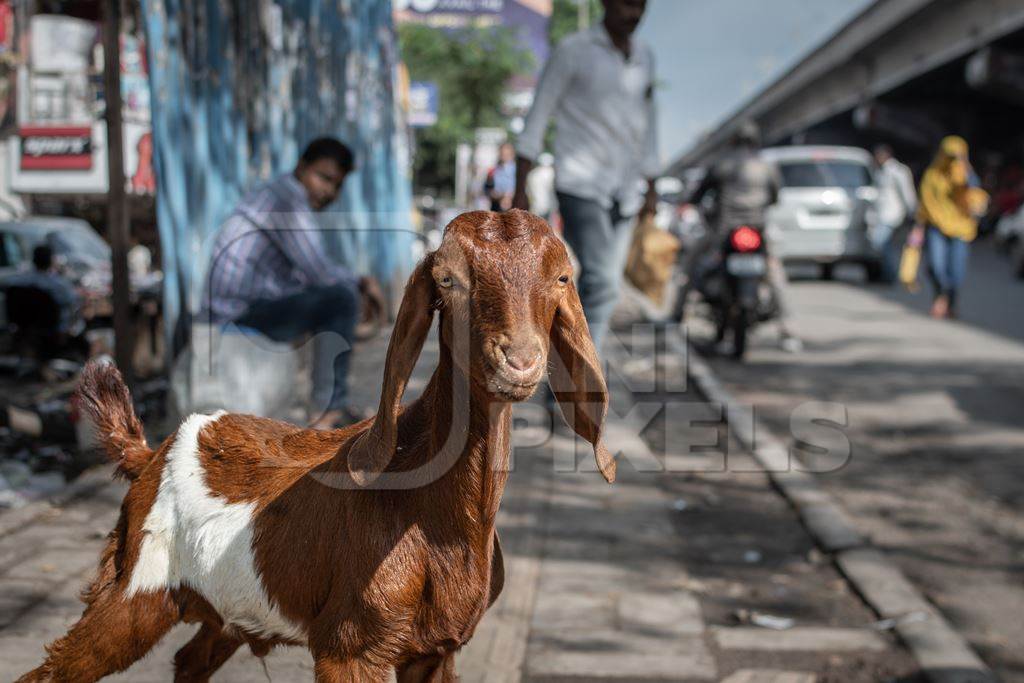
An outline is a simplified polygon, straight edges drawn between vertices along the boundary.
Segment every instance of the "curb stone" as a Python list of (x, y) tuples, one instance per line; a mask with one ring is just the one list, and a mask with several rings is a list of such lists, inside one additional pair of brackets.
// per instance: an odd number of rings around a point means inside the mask
[[(995, 683), (997, 679), (964, 639), (931, 603), (926, 600), (893, 562), (856, 531), (848, 515), (833, 497), (822, 489), (811, 474), (790, 468), (789, 448), (761, 422), (756, 420), (737, 429), (730, 420), (729, 428), (763, 467), (773, 484), (796, 509), (803, 523), (822, 550), (831, 553), (840, 571), (869, 606), (882, 617), (896, 619), (895, 631), (911, 652), (927, 679), (933, 683)], [(677, 329), (669, 329), (666, 336), (671, 349), (686, 359), (687, 373), (704, 397), (727, 408), (739, 403), (723, 386), (707, 363)], [(926, 616), (923, 620), (904, 619), (915, 612)]]

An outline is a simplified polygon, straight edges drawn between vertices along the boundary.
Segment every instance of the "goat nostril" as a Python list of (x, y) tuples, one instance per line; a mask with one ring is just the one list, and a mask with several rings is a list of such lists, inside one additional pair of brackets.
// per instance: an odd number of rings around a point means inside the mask
[(517, 371), (522, 372), (533, 369), (537, 363), (537, 354), (528, 352), (526, 353), (505, 350), (505, 355), (508, 365)]

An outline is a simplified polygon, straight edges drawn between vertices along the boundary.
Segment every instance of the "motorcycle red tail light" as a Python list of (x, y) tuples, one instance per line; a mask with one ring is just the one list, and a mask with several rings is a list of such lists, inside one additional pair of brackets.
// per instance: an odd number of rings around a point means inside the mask
[(755, 251), (761, 247), (762, 239), (761, 234), (756, 230), (748, 226), (742, 226), (733, 230), (731, 237), (731, 243), (734, 249), (739, 252), (750, 252)]

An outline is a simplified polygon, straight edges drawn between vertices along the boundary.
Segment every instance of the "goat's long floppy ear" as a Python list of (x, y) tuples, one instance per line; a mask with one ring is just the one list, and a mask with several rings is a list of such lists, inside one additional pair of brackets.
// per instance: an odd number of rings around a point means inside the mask
[(382, 389), (378, 413), (369, 429), (355, 439), (348, 453), (348, 469), (357, 483), (364, 486), (372, 482), (387, 467), (396, 449), (397, 435), (397, 419), (403, 395), (432, 323), (437, 297), (436, 287), (431, 271), (435, 260), (432, 252), (421, 261), (408, 281), (387, 351)]
[(574, 431), (592, 444), (598, 468), (609, 483), (615, 480), (616, 468), (615, 460), (602, 441), (602, 432), (608, 407), (608, 390), (575, 286), (570, 282), (565, 296), (558, 308), (550, 331), (551, 349), (557, 356), (549, 360), (549, 382), (563, 414)]

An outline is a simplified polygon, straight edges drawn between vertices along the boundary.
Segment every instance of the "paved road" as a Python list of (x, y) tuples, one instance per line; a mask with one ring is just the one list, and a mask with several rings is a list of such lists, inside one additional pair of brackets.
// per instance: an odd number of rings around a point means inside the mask
[(1024, 284), (1010, 277), (1008, 266), (985, 246), (975, 251), (971, 279), (963, 300), (962, 323), (934, 322), (923, 315), (929, 297), (846, 282), (799, 282), (792, 286), (797, 328), (808, 344), (805, 353), (793, 357), (775, 350), (771, 330), (762, 330), (744, 366), (717, 358), (712, 364), (727, 387), (748, 404), (780, 435), (789, 436), (792, 411), (809, 400), (839, 402), (848, 410), (847, 434), (853, 455), (846, 467), (819, 477), (851, 513), (861, 531), (887, 550), (913, 581), (939, 607), (1005, 681), (1024, 681), (1024, 621), (1024, 495), (1020, 484), (1024, 470), (1024, 318), (1021, 314)]
[[(1013, 340), (1024, 342), (1024, 316), (1021, 309), (1024, 304), (1024, 280), (1015, 276), (1005, 255), (998, 253), (991, 243), (982, 242), (974, 245), (971, 252), (969, 274), (961, 300), (960, 311), (961, 321), (970, 326)], [(927, 313), (931, 300), (931, 290), (926, 286), (913, 295), (900, 288), (880, 291), (886, 299), (899, 303), (921, 313)]]
[[(499, 520), (507, 564), (506, 589), (459, 660), (460, 671), (467, 682), (644, 681), (648, 680), (801, 683), (836, 681), (912, 680), (914, 663), (889, 634), (866, 627), (876, 619), (813, 545), (793, 513), (744, 453), (730, 453), (731, 472), (715, 472), (716, 449), (690, 449), (694, 436), (663, 411), (640, 436), (643, 417), (616, 419), (608, 426), (608, 442), (625, 456), (618, 483), (610, 487), (591, 469), (586, 447), (579, 448), (580, 471), (573, 471), (574, 442), (562, 433), (549, 438), (538, 421), (539, 405), (520, 410), (525, 429), (516, 431), (515, 464)], [(39, 661), (44, 643), (61, 633), (81, 610), (75, 596), (92, 570), (102, 539), (115, 520), (122, 486), (115, 484), (0, 539), (0, 680), (10, 680)], [(632, 361), (617, 363), (615, 412), (625, 416), (637, 397), (621, 384), (627, 379), (646, 403), (696, 404), (695, 396), (665, 388), (681, 386), (681, 377), (644, 387), (644, 379), (657, 371), (650, 361), (653, 340), (639, 336)], [(190, 628), (179, 627), (145, 660), (114, 681), (169, 681), (171, 655), (191, 634)], [(267, 675), (274, 681), (311, 680), (311, 663), (305, 651), (293, 649), (273, 652), (266, 660)], [(263, 680), (262, 663), (239, 652), (216, 679), (223, 681)], [(793, 619), (793, 628), (777, 631), (750, 625), (752, 613)], [(358, 366), (355, 387), (378, 387), (379, 366), (367, 361)], [(680, 372), (670, 356), (662, 356), (667, 365), (658, 376)], [(722, 444), (728, 440), (716, 419), (708, 422)], [(431, 367), (430, 350), (420, 368)]]

